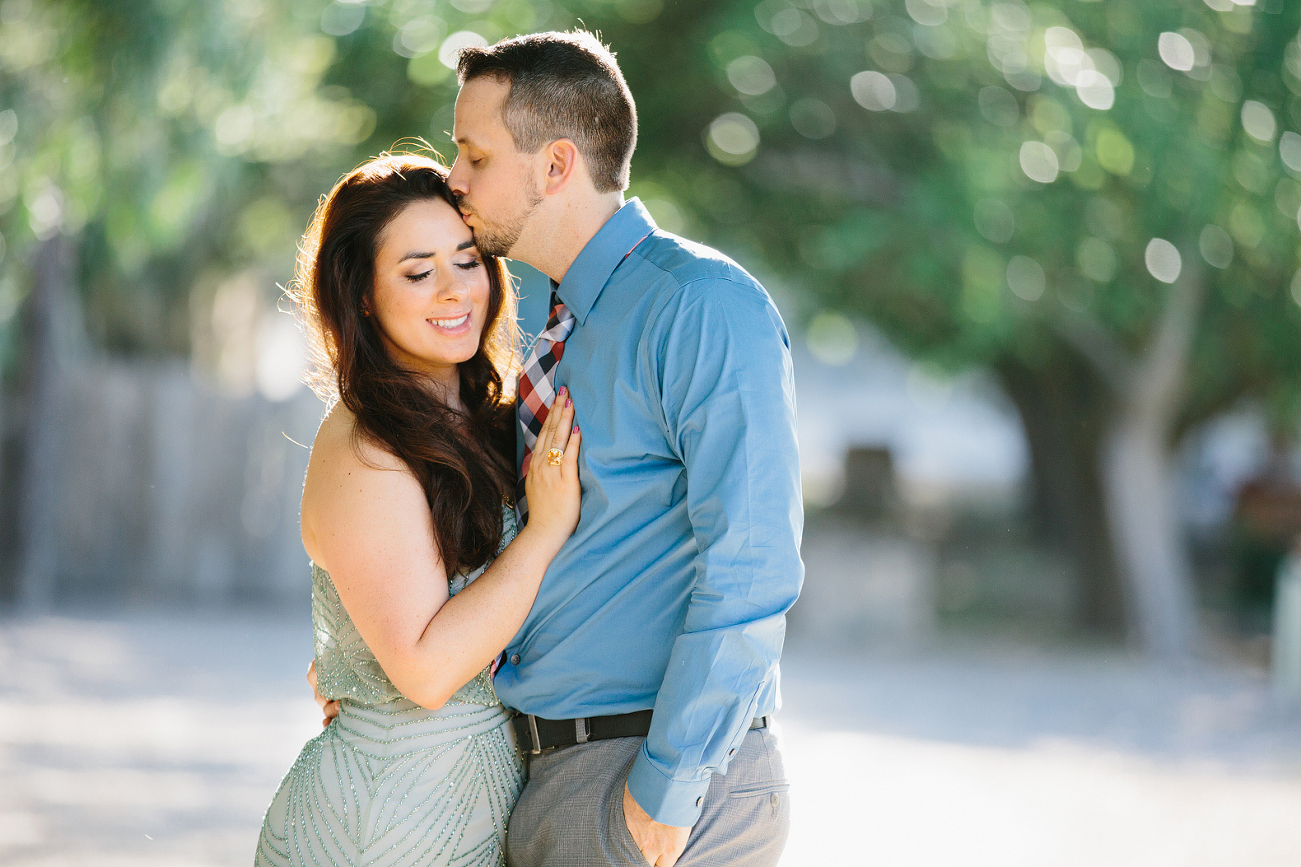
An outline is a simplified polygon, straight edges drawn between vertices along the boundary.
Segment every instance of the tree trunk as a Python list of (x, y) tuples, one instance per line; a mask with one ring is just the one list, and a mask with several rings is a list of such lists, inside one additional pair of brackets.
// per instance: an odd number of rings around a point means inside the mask
[(1170, 452), (1192, 346), (1205, 292), (1196, 246), (1185, 248), (1183, 275), (1168, 289), (1149, 341), (1136, 359), (1101, 322), (1083, 312), (1067, 312), (1056, 323), (1060, 335), (1076, 350), (1073, 355), (1092, 370), (1098, 382), (1106, 384), (1112, 400), (1106, 430), (1094, 459), (1100, 466), (1107, 525), (1133, 631), (1148, 654), (1175, 662), (1190, 657), (1200, 645), (1198, 619), (1188, 558), (1173, 500), (1170, 473)]
[(1073, 559), (1079, 574), (1077, 613), (1079, 627), (1089, 633), (1122, 639), (1127, 633), (1126, 605), (1110, 536), (1098, 459), (1111, 399), (1104, 384), (1069, 351), (1057, 351), (1046, 365), (1033, 367), (1016, 358), (1004, 358), (996, 368), (1004, 388), (1019, 411), (1029, 445), (1033, 490), (1033, 519), (1038, 533)]
[(1171, 444), (1184, 387), (1191, 348), (1205, 292), (1195, 251), (1186, 251), (1184, 275), (1167, 290), (1166, 299), (1151, 339), (1140, 357), (1127, 366), (1127, 375), (1117, 382), (1118, 408), (1105, 441), (1102, 456), (1109, 522), (1144, 650), (1168, 661), (1184, 661), (1198, 650), (1201, 640), (1191, 570), (1175, 504), (1170, 469)]
[(1103, 475), (1108, 516), (1116, 546), (1117, 557), (1127, 578), (1128, 595), (1139, 642), (1149, 654), (1170, 661), (1182, 661), (1198, 648), (1198, 621), (1188, 558), (1173, 500), (1166, 440), (1167, 430), (1137, 413), (1120, 413), (1102, 447)]

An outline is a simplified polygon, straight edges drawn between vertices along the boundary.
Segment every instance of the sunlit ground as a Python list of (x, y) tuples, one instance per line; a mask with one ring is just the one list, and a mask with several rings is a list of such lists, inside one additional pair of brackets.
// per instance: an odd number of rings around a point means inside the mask
[[(831, 653), (796, 647), (787, 653), (783, 730), (794, 803), (794, 828), (784, 864), (981, 865), (1297, 865), (1301, 859), (1301, 711), (1276, 707), (1261, 679), (1248, 671), (1218, 668), (1174, 674), (1095, 652), (1036, 652), (978, 645), (899, 655)], [(306, 618), (254, 617), (217, 613), (0, 619), (0, 862), (9, 865), (248, 865), (263, 808), (298, 748), (319, 726), (302, 677), (311, 646)]]

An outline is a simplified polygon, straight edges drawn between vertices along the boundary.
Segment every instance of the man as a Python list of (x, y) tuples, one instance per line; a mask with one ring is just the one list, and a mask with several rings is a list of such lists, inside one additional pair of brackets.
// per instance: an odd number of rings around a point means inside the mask
[(481, 251), (526, 262), (551, 278), (555, 297), (547, 337), (521, 381), (521, 416), (529, 422), (529, 390), (570, 389), (583, 431), (581, 525), (548, 571), (530, 616), (507, 650), (494, 684), (503, 702), (519, 711), (520, 748), (531, 752), (530, 780), (510, 822), (507, 858), (520, 865), (551, 864), (676, 864), (776, 864), (789, 826), (787, 786), (770, 720), (778, 705), (778, 663), (787, 611), (803, 580), (798, 548), (802, 527), (791, 360), (786, 331), (766, 291), (739, 266), (714, 251), (659, 231), (638, 200), (623, 202), (636, 135), (635, 105), (613, 56), (590, 33), (538, 33), (461, 53), (454, 136), (458, 151), (449, 181)]
[[(659, 231), (638, 200), (623, 201), (636, 134), (635, 105), (612, 54), (589, 33), (536, 33), (461, 52), (454, 136), (459, 151), (448, 179), (481, 251), (526, 262), (552, 279), (552, 318), (520, 377), (520, 416), (525, 430), (561, 386), (569, 387), (582, 431), (582, 521), (549, 569), (528, 619), (506, 651), (494, 685), (504, 704), (516, 709), (520, 748), (531, 754), (529, 781), (508, 826), (508, 861), (518, 865), (671, 865), (776, 864), (790, 824), (787, 785), (770, 719), (779, 704), (778, 669), (786, 612), (797, 596), (804, 572), (797, 552), (802, 527), (791, 359), (786, 331), (768, 295), (750, 275), (720, 253)], [(525, 432), (519, 445), (521, 463), (532, 458)]]

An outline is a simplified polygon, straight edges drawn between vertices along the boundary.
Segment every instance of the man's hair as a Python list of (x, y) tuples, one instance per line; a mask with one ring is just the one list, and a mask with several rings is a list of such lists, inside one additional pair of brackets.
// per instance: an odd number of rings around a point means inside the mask
[(503, 108), (503, 120), (519, 152), (534, 153), (547, 144), (563, 137), (572, 140), (587, 163), (595, 189), (601, 193), (625, 190), (629, 183), (629, 165), (638, 134), (634, 101), (612, 52), (589, 32), (579, 30), (525, 35), (503, 40), (489, 47), (466, 47), (459, 55), (457, 71), (460, 84), (486, 75), (510, 84)]

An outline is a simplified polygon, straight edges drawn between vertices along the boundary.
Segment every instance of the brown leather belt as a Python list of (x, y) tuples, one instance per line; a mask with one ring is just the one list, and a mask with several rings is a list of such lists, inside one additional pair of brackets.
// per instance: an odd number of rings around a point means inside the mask
[[(651, 709), (622, 714), (562, 720), (549, 720), (529, 714), (517, 714), (512, 720), (521, 751), (534, 755), (546, 751), (598, 740), (629, 737), (644, 737), (648, 734), (652, 717)], [(769, 717), (754, 717), (749, 727), (750, 731), (767, 727)]]

